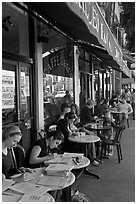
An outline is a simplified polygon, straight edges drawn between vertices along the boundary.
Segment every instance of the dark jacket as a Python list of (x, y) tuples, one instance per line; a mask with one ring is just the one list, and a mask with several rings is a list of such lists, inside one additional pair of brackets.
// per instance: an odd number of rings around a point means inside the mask
[(94, 120), (94, 116), (91, 111), (91, 107), (90, 109), (87, 105), (85, 106), (84, 106), (80, 113), (80, 122), (84, 125), (93, 121)]

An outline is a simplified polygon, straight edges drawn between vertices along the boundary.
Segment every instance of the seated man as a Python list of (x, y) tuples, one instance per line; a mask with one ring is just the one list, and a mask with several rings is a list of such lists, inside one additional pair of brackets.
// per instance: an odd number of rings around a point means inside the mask
[(95, 103), (96, 102), (91, 99), (88, 99), (86, 104), (82, 109), (80, 113), (80, 122), (84, 125), (93, 121), (94, 121), (94, 115), (92, 113), (92, 108), (94, 107)]

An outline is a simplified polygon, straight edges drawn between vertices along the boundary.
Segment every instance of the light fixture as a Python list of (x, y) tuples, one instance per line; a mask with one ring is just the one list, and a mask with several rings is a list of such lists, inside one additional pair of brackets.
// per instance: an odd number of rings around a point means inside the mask
[(11, 26), (13, 26), (13, 24), (10, 20), (10, 16), (6, 17), (2, 22), (2, 26), (3, 30), (8, 32)]

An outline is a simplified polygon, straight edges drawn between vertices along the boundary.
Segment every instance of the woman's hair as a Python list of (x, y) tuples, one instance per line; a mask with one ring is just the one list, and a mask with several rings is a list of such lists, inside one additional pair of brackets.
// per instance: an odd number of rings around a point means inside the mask
[(47, 132), (47, 139), (48, 139), (53, 136), (54, 138), (54, 140), (59, 140), (63, 141), (64, 140), (64, 136), (62, 132), (58, 130), (56, 131)]
[(69, 108), (69, 105), (67, 103), (63, 103), (60, 108), (62, 113), (65, 109), (65, 108)]
[(76, 112), (74, 113), (77, 115), (79, 115), (79, 111), (78, 106), (74, 103), (70, 105), (71, 110), (72, 112), (72, 107), (75, 107)]
[(15, 126), (10, 126), (3, 130), (2, 135), (2, 142), (9, 138), (9, 137), (13, 137), (14, 135), (18, 135), (22, 136), (22, 135), (21, 131), (19, 127), (14, 125)]
[(76, 114), (72, 113), (73, 112), (69, 112), (65, 114), (64, 118), (65, 120), (70, 119), (76, 119)]

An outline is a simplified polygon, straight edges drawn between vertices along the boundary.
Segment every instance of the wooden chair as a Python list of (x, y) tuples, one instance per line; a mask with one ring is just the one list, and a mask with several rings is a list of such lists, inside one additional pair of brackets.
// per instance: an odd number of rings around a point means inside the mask
[(102, 139), (101, 150), (100, 160), (101, 158), (102, 160), (103, 150), (105, 155), (106, 153), (107, 146), (115, 146), (117, 150), (118, 160), (119, 164), (123, 158), (122, 155), (121, 143), (120, 145), (121, 138), (123, 131), (125, 128), (125, 126), (117, 126), (116, 129), (115, 135), (113, 139)]

